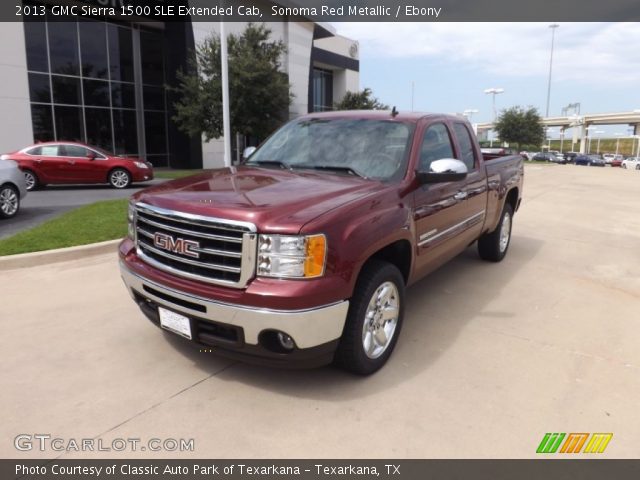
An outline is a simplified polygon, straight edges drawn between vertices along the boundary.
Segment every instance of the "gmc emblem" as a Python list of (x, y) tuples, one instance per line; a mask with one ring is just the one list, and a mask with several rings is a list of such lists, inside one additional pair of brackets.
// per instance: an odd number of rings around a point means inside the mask
[(200, 245), (198, 242), (181, 238), (175, 238), (167, 234), (159, 232), (155, 232), (154, 237), (154, 244), (157, 248), (171, 252), (195, 258), (199, 258), (199, 253), (194, 249), (199, 249)]

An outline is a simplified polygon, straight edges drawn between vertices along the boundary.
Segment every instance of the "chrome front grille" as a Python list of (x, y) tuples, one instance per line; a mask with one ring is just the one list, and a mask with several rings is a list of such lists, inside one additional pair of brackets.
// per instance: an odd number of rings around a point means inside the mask
[(257, 239), (255, 226), (250, 223), (233, 221), (173, 211), (141, 203), (136, 204), (135, 227), (137, 253), (142, 260), (157, 268), (186, 278), (238, 288), (243, 288), (254, 274)]

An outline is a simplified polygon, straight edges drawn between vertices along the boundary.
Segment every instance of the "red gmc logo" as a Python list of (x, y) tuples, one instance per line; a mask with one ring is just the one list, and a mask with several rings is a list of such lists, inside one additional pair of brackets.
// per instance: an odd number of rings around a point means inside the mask
[(181, 238), (175, 238), (169, 235), (155, 231), (154, 238), (154, 245), (158, 248), (171, 252), (176, 253), (195, 258), (199, 258), (199, 253), (195, 250), (200, 248), (199, 242), (188, 240)]

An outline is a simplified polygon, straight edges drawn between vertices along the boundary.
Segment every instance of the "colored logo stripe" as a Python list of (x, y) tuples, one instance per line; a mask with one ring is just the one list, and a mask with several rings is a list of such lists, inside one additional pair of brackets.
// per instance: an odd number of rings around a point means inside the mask
[(605, 449), (610, 441), (613, 435), (612, 433), (594, 433), (592, 436), (583, 453), (603, 453)]
[(565, 436), (565, 433), (546, 433), (536, 452), (539, 453), (555, 453)]
[(566, 433), (546, 433), (538, 447), (535, 453), (556, 453), (564, 438), (566, 438), (559, 453), (579, 453), (586, 442), (586, 445), (582, 453), (603, 453), (612, 438), (613, 433), (593, 433), (589, 439), (590, 433), (568, 433), (568, 437)]
[(583, 446), (589, 436), (589, 433), (570, 433), (567, 438), (562, 447), (559, 453), (579, 453)]

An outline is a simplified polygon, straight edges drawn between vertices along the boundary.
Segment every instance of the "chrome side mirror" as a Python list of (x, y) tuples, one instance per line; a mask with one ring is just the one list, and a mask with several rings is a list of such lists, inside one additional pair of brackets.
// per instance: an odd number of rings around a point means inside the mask
[(255, 146), (250, 146), (246, 148), (245, 148), (243, 152), (243, 159), (247, 159), (255, 152), (256, 148)]
[(468, 170), (465, 164), (461, 161), (456, 159), (447, 158), (445, 159), (435, 160), (430, 165), (429, 172), (417, 172), (417, 176), (418, 180), (421, 184), (432, 183), (450, 182), (463, 180), (467, 176)]

